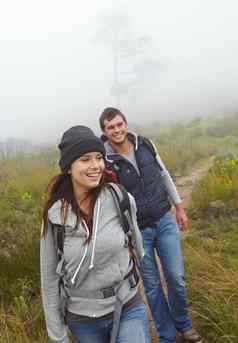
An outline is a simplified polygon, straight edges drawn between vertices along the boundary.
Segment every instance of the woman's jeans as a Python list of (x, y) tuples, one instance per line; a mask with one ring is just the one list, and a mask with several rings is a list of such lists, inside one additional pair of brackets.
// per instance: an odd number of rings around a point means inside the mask
[[(151, 341), (149, 333), (149, 328), (146, 309), (144, 303), (140, 303), (134, 307), (123, 311), (121, 315), (120, 321), (120, 325), (118, 337), (116, 343), (150, 343)], [(72, 321), (68, 322), (68, 326), (74, 337), (77, 343), (109, 343), (113, 324), (113, 319), (99, 319), (91, 323), (89, 322)]]
[[(183, 259), (181, 251), (180, 234), (178, 226), (172, 214), (168, 212), (159, 220), (153, 228), (147, 228), (141, 231), (143, 239), (143, 243), (145, 251), (145, 255), (142, 260), (141, 265), (141, 270), (145, 291), (160, 339), (160, 343), (176, 343), (176, 330), (183, 332), (189, 330), (192, 326), (188, 313), (187, 298), (184, 279), (184, 270)], [(162, 287), (160, 275), (155, 254), (155, 250), (159, 257), (166, 281), (168, 290), (168, 301), (167, 301)]]

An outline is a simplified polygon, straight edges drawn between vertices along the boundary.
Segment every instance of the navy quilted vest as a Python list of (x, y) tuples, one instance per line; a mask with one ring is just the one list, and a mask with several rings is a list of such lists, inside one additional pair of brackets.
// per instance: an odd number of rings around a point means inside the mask
[(108, 163), (107, 167), (114, 170), (118, 177), (118, 181), (134, 196), (137, 206), (137, 218), (140, 229), (153, 226), (155, 222), (159, 220), (164, 214), (170, 210), (171, 206), (168, 198), (168, 194), (165, 188), (162, 178), (160, 168), (154, 154), (151, 150), (143, 137), (139, 136), (138, 139), (138, 147), (135, 153), (137, 164), (140, 171), (140, 176), (132, 164), (124, 157), (118, 154), (113, 154), (108, 156)]

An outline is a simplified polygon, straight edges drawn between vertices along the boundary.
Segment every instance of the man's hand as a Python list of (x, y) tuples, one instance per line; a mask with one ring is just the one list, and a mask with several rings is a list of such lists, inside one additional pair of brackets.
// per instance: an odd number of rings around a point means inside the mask
[(182, 203), (175, 205), (176, 213), (176, 220), (178, 224), (181, 231), (183, 231), (183, 232), (188, 230), (189, 222), (189, 221), (184, 208)]

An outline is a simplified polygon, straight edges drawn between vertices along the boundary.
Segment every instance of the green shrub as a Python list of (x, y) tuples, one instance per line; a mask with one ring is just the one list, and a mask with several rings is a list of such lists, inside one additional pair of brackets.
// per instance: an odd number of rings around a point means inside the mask
[(188, 170), (196, 163), (203, 160), (209, 158), (216, 153), (217, 149), (216, 145), (208, 140), (209, 139), (199, 137), (195, 138), (187, 137), (182, 137), (176, 140), (171, 140), (166, 143), (161, 144), (159, 137), (156, 141), (159, 153), (160, 154), (168, 169), (172, 174), (186, 174)]
[(238, 158), (231, 158), (219, 158), (215, 160), (214, 164), (211, 168), (206, 176), (201, 180), (197, 184), (194, 188), (192, 194), (192, 206), (198, 210), (206, 210), (217, 205), (212, 202), (221, 201), (220, 206), (218, 202), (217, 204), (218, 208), (222, 214), (223, 210), (227, 210), (238, 209)]
[(45, 200), (45, 192), (46, 186), (54, 173), (55, 175), (55, 169), (50, 167), (47, 160), (44, 162), (37, 157), (31, 159), (10, 161), (4, 165), (4, 175), (6, 175), (4, 183), (0, 183), (0, 275), (1, 282), (0, 285), (0, 300), (5, 303), (9, 304), (13, 302), (17, 299), (20, 301), (22, 295), (19, 289), (19, 280), (26, 280), (31, 281), (32, 292), (36, 293), (39, 288), (39, 243), (41, 220), (42, 207)]
[[(195, 232), (184, 242), (184, 249), (186, 272), (186, 278), (189, 291), (189, 297), (191, 304), (191, 311), (195, 324), (204, 338), (205, 342), (214, 343), (236, 343), (238, 339), (238, 290), (237, 286), (238, 282), (238, 277), (237, 264), (230, 263), (229, 258), (233, 253), (228, 248), (236, 236), (237, 243), (237, 236), (235, 231), (231, 231), (229, 237), (226, 237), (227, 244), (225, 246), (225, 236), (218, 231), (213, 239), (206, 237), (199, 237), (199, 233)], [(207, 236), (210, 236), (208, 231)]]

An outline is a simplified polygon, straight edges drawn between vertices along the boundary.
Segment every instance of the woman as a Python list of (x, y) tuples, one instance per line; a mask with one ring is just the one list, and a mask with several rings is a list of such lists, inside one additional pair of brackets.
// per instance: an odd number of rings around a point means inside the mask
[[(68, 343), (66, 324), (77, 342), (82, 343), (107, 343), (111, 342), (124, 343), (149, 343), (148, 324), (145, 307), (138, 293), (137, 287), (132, 287), (130, 280), (131, 270), (131, 257), (122, 227), (119, 214), (112, 194), (106, 186), (105, 167), (105, 152), (103, 143), (94, 134), (90, 129), (84, 126), (75, 126), (65, 132), (59, 145), (61, 155), (59, 163), (62, 173), (51, 181), (49, 189), (49, 198), (45, 206), (43, 214), (43, 229), (41, 241), (41, 276), (43, 304), (49, 338), (54, 342), (63, 343)], [(132, 219), (131, 229), (133, 238), (136, 243), (136, 255), (142, 259), (143, 251), (141, 238), (136, 221), (136, 208), (133, 198), (129, 195)], [(59, 232), (63, 230), (63, 244), (59, 242)], [(60, 250), (59, 244), (63, 245)]]

